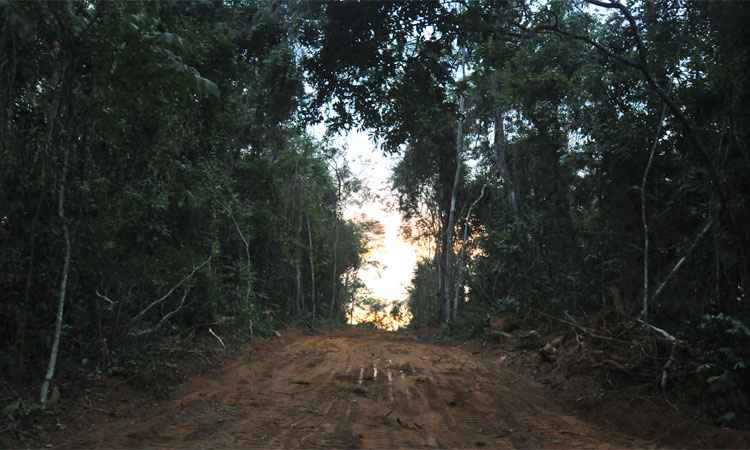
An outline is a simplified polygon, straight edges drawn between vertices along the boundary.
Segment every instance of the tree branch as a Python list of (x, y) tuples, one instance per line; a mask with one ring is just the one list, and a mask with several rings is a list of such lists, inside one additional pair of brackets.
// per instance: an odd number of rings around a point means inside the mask
[(653, 302), (659, 296), (665, 287), (675, 274), (685, 262), (703, 237), (710, 229), (713, 223), (713, 217), (707, 221), (706, 224), (697, 236), (687, 251), (678, 261), (673, 267), (667, 276), (656, 291), (651, 299)]
[(130, 336), (137, 337), (152, 333), (159, 330), (171, 317), (181, 310), (184, 305), (187, 296), (189, 292), (190, 288), (186, 288), (184, 293), (178, 306), (173, 310), (168, 313), (162, 317), (158, 323), (153, 327), (144, 330), (132, 331), (128, 333)]
[(590, 4), (611, 9), (616, 9), (623, 14), (635, 38), (639, 61), (633, 61), (615, 53), (589, 36), (575, 34), (561, 28), (556, 23), (552, 25), (539, 25), (530, 29), (520, 24), (516, 25), (523, 30), (532, 34), (540, 32), (550, 32), (589, 44), (607, 56), (623, 64), (640, 72), (646, 82), (668, 108), (682, 126), (688, 138), (696, 148), (704, 162), (710, 174), (713, 186), (720, 200), (720, 205), (726, 204), (726, 195), (723, 190), (720, 176), (712, 158), (706, 146), (698, 136), (693, 125), (682, 110), (664, 88), (658, 84), (648, 68), (645, 45), (640, 34), (640, 30), (634, 16), (630, 12), (627, 6), (614, 1), (586, 0)]
[(111, 300), (108, 296), (101, 294), (97, 289), (95, 292), (96, 296), (103, 300), (107, 302), (109, 306), (106, 309), (111, 310), (118, 302)]
[(193, 269), (189, 274), (184, 277), (168, 291), (168, 292), (158, 299), (154, 301), (141, 311), (131, 320), (131, 324), (135, 324), (139, 320), (149, 311), (154, 307), (161, 303), (165, 300), (177, 289), (188, 280), (194, 276), (196, 272), (197, 272), (210, 262), (212, 256), (210, 255), (206, 260), (199, 265), (193, 268)]
[(245, 301), (246, 303), (250, 301), (252, 290), (252, 272), (250, 250), (249, 243), (241, 229), (230, 207), (221, 202), (217, 202), (220, 204), (232, 221), (239, 236), (243, 244), (247, 261), (247, 286), (245, 294)]
[(456, 262), (457, 266), (457, 273), (455, 283), (453, 303), (454, 312), (457, 309), (458, 305), (459, 294), (461, 293), (463, 286), (463, 277), (466, 263), (465, 260), (466, 248), (468, 237), (468, 224), (473, 208), (481, 201), (484, 196), (488, 182), (485, 182), (482, 187), (480, 194), (470, 206), (465, 216), (462, 240), (462, 244), (458, 259)]

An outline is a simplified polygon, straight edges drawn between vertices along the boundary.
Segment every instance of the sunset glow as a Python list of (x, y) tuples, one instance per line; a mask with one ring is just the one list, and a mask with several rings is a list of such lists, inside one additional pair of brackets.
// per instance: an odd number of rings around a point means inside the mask
[[(389, 179), (396, 162), (395, 158), (386, 157), (363, 131), (352, 131), (344, 136), (337, 137), (333, 142), (336, 147), (345, 148), (345, 156), (354, 177), (362, 181), (372, 195), (371, 199), (365, 201), (361, 198), (349, 202), (344, 211), (345, 219), (357, 221), (375, 221), (382, 225), (382, 236), (371, 236), (370, 251), (366, 260), (373, 264), (367, 264), (359, 270), (358, 276), (368, 289), (371, 296), (390, 305), (407, 299), (407, 289), (412, 279), (418, 256), (423, 253), (419, 251), (417, 244), (408, 241), (401, 236), (402, 219), (397, 209), (397, 201), (391, 192)], [(369, 320), (367, 310), (355, 310), (354, 315), (354, 323)], [(320, 125), (309, 129), (311, 134), (320, 139), (325, 135), (325, 128)], [(405, 319), (398, 323), (390, 323), (388, 328), (394, 329), (407, 324), (409, 315), (406, 310)]]
[[(353, 173), (376, 195), (376, 199), (365, 202), (360, 205), (350, 204), (345, 211), (345, 218), (353, 220), (373, 220), (383, 225), (384, 232), (382, 238), (371, 242), (371, 249), (367, 260), (376, 263), (363, 267), (359, 272), (359, 278), (367, 287), (375, 298), (391, 303), (407, 300), (407, 288), (410, 284), (417, 259), (417, 248), (401, 236), (400, 231), (402, 221), (390, 191), (389, 179), (395, 161), (384, 156), (363, 132), (351, 132), (343, 141), (347, 148), (347, 158), (350, 162)], [(367, 319), (365, 310), (354, 313), (354, 321)], [(406, 324), (401, 323), (394, 326)]]
[(407, 294), (406, 289), (410, 282), (416, 262), (416, 249), (399, 235), (401, 220), (398, 212), (390, 212), (379, 209), (377, 205), (370, 204), (362, 208), (353, 208), (347, 218), (358, 220), (376, 220), (384, 226), (385, 232), (383, 239), (372, 243), (373, 247), (367, 257), (371, 261), (378, 263), (377, 266), (369, 265), (360, 270), (359, 276), (376, 297), (391, 302), (404, 300)]

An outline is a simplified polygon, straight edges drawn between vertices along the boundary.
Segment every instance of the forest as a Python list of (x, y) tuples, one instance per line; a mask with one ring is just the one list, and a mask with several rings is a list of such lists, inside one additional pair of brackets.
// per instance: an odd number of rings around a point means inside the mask
[[(209, 333), (224, 346), (223, 338), (246, 342), (279, 334), (284, 327), (318, 328), (345, 324), (363, 295), (357, 272), (366, 263), (375, 223), (345, 219), (345, 206), (368, 194), (334, 138), (355, 130), (366, 132), (385, 154), (397, 161), (391, 180), (405, 238), (430, 250), (419, 262), (401, 311), (411, 316), (410, 330), (432, 328), (447, 339), (468, 340), (510, 335), (498, 317), (522, 324), (556, 323), (592, 340), (609, 355), (614, 341), (634, 344), (609, 366), (626, 378), (640, 376), (685, 401), (711, 404), (706, 414), (725, 425), (750, 425), (750, 306), (750, 73), (750, 3), (742, 1), (662, 0), (432, 0), (428, 1), (184, 0), (0, 0), (0, 382), (33, 388), (35, 402), (44, 410), (58, 378), (85, 368), (122, 367), (146, 349), (173, 337)], [(702, 379), (698, 393), (680, 391), (698, 371)], [(313, 126), (327, 130), (323, 139), (310, 134)], [(17, 415), (18, 402), (3, 415)]]

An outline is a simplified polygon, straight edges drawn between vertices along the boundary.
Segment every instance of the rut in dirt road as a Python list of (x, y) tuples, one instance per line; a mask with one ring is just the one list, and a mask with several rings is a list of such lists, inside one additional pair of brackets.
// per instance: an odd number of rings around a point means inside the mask
[(196, 379), (184, 386), (171, 402), (149, 411), (141, 411), (138, 417), (125, 417), (101, 424), (85, 439), (65, 443), (69, 447), (109, 447), (296, 448), (579, 448), (639, 447), (638, 442), (625, 436), (606, 432), (565, 413), (563, 408), (547, 397), (542, 388), (526, 381), (504, 367), (499, 360), (487, 361), (460, 347), (431, 345), (417, 342), (410, 338), (382, 332), (348, 331), (339, 335), (299, 337), (280, 344), (277, 348), (260, 356), (252, 355), (227, 366), (218, 376)]

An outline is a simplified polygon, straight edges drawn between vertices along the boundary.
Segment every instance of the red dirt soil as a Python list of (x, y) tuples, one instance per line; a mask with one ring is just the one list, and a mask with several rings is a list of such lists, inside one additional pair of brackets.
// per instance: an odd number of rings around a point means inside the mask
[(183, 386), (172, 401), (147, 410), (131, 411), (137, 415), (99, 422), (86, 436), (75, 436), (61, 446), (123, 448), (147, 447), (258, 448), (405, 448), (425, 447), (446, 448), (486, 447), (499, 448), (535, 447), (640, 447), (642, 443), (628, 437), (598, 429), (569, 415), (557, 404), (546, 397), (543, 388), (526, 381), (501, 366), (497, 360), (487, 361), (459, 347), (430, 345), (389, 333), (348, 330), (336, 335), (298, 337), (260, 355), (254, 354), (229, 364), (217, 376), (197, 378)]
[(84, 432), (71, 434), (81, 423), (51, 441), (62, 448), (346, 448), (380, 449), (405, 448), (634, 448), (655, 447), (654, 443), (616, 431), (616, 426), (596, 425), (573, 415), (573, 411), (552, 398), (550, 391), (507, 368), (498, 356), (473, 352), (467, 347), (420, 342), (412, 335), (348, 329), (321, 336), (291, 335), (257, 346), (209, 376), (197, 377), (182, 385), (170, 401), (160, 403), (126, 402), (115, 411), (87, 414)]

